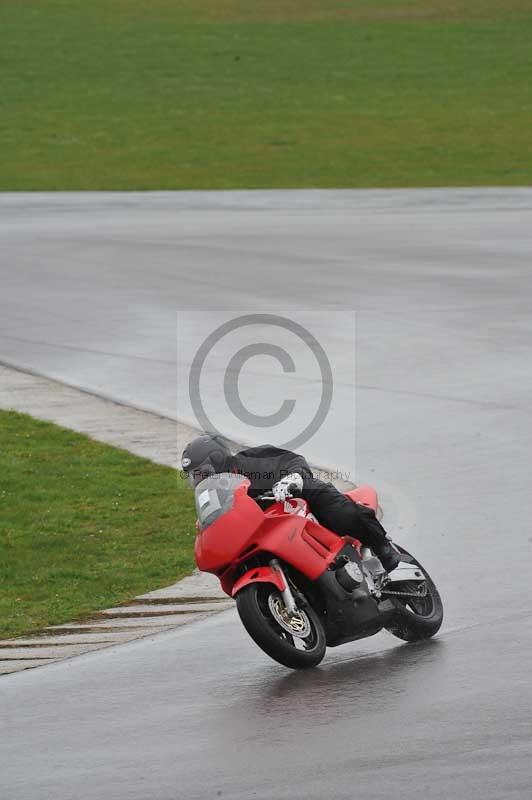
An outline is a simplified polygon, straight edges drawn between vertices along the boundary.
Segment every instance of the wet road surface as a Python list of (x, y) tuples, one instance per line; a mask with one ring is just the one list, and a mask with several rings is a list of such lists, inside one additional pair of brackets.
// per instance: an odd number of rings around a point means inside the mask
[[(438, 798), (453, 795), (493, 799), (526, 797), (531, 780), (531, 582), (532, 306), (532, 190), (461, 191), (452, 192), (266, 193), (30, 198), (22, 195), (1, 198), (0, 359), (172, 416), (177, 408), (175, 310), (183, 306), (204, 309), (213, 292), (220, 307), (279, 311), (316, 306), (357, 311), (356, 480), (372, 482), (380, 489), (386, 524), (397, 539), (427, 565), (442, 593), (447, 617), (437, 642), (405, 647), (386, 635), (332, 650), (316, 672), (294, 675), (263, 658), (230, 614), (177, 633), (2, 679), (2, 780), (7, 798), (41, 798), (45, 786), (57, 798), (101, 796), (121, 798), (288, 797), (351, 797), (363, 790), (373, 798), (403, 796), (407, 791)], [(312, 441), (312, 455), (325, 464), (348, 463), (353, 455), (337, 408), (335, 437)], [(340, 357), (347, 344), (331, 313), (331, 325)], [(340, 378), (339, 397), (348, 397), (349, 378)]]
[(487, 625), (451, 631), (426, 643), (405, 646), (387, 634), (331, 651), (320, 667), (308, 673), (293, 673), (268, 660), (246, 637), (233, 610), (185, 629), (2, 679), (0, 689), (2, 708), (2, 779), (6, 799), (29, 800), (42, 797), (130, 800), (202, 800), (219, 797), (275, 799), (367, 796), (380, 799), (415, 795), (427, 798), (528, 798), (531, 762), (529, 662), (521, 656), (532, 647), (529, 615), (513, 615)]

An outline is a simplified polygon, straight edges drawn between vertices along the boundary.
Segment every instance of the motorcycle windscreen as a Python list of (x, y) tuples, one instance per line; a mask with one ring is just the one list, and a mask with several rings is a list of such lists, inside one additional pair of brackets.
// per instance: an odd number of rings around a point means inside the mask
[(195, 498), (197, 517), (200, 530), (204, 530), (233, 508), (234, 502), (234, 492), (241, 484), (249, 481), (243, 476), (230, 473), (221, 473), (208, 477), (199, 483), (195, 490)]

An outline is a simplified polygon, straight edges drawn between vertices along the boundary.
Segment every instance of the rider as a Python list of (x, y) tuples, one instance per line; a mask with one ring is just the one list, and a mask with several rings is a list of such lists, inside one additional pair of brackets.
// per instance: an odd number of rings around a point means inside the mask
[(339, 491), (332, 484), (316, 479), (304, 457), (293, 452), (268, 445), (245, 449), (233, 455), (221, 436), (204, 433), (197, 437), (185, 447), (182, 456), (182, 467), (193, 487), (206, 477), (224, 472), (231, 472), (242, 475), (250, 480), (249, 495), (254, 498), (271, 491), (278, 503), (284, 501), (289, 494), (296, 493), (306, 500), (311, 511), (321, 524), (340, 535), (351, 535), (370, 548), (380, 560), (385, 570), (389, 572), (398, 565), (400, 558), (389, 537), (371, 508), (354, 502)]

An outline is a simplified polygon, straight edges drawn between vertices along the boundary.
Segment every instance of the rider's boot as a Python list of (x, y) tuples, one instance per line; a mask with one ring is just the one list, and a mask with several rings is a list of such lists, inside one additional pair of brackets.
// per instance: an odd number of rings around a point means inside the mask
[(358, 525), (363, 543), (368, 545), (381, 562), (382, 565), (386, 572), (390, 572), (397, 567), (400, 562), (400, 555), (393, 545), (391, 538), (377, 518), (373, 509), (357, 505), (357, 513), (358, 515), (356, 523)]
[(374, 553), (379, 559), (382, 565), (387, 572), (390, 572), (396, 568), (400, 562), (400, 554), (393, 546), (390, 538), (387, 536), (377, 540), (370, 546)]

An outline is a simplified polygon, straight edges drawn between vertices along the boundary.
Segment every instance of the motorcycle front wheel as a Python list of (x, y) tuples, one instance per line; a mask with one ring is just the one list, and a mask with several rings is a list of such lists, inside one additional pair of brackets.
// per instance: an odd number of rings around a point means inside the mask
[(326, 652), (326, 639), (322, 624), (317, 614), (308, 606), (304, 609), (299, 609), (294, 617), (289, 616), (280, 593), (274, 585), (267, 583), (253, 583), (244, 587), (236, 596), (237, 609), (241, 620), (247, 632), (259, 647), (273, 659), (292, 669), (309, 669), (320, 663)]

